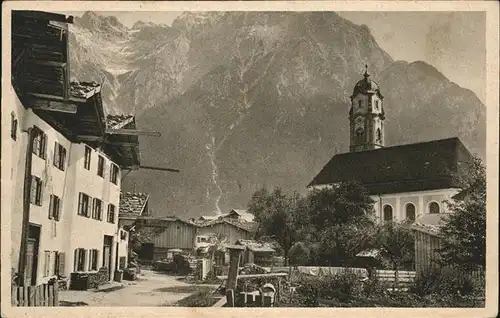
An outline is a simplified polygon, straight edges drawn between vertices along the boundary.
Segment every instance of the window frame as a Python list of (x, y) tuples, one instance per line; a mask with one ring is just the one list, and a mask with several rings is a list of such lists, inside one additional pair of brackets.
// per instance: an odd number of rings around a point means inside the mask
[(38, 206), (42, 206), (43, 184), (43, 182), (40, 177), (33, 175), (31, 176), (30, 193), (30, 203)]
[[(384, 222), (394, 221), (394, 210), (392, 206), (393, 205), (388, 204), (384, 204), (382, 208), (382, 218)], [(386, 208), (390, 208), (390, 211), (391, 217), (389, 220), (386, 216)]]
[(105, 161), (103, 156), (99, 155), (98, 158), (97, 171), (97, 175), (101, 177), (102, 178), (104, 178), (105, 170)]
[(60, 219), (61, 203), (61, 199), (56, 195), (52, 194), (50, 195), (49, 212), (48, 218), (57, 221), (61, 220)]
[(103, 201), (98, 198), (93, 198), (92, 209), (91, 218), (97, 220), (102, 220)]
[(97, 249), (90, 249), (88, 255), (89, 255), (88, 260), (88, 271), (96, 271), (98, 270), (98, 266), (99, 250)]
[[(441, 214), (441, 205), (436, 201), (432, 201), (428, 203), (428, 213), (431, 214)], [(438, 209), (437, 212), (432, 212), (432, 207), (433, 205), (437, 206)]]
[(54, 152), (53, 165), (60, 170), (63, 171), (65, 170), (66, 154), (66, 148), (56, 141), (55, 140)]
[[(91, 214), (92, 202), (92, 197), (91, 197), (85, 193), (79, 191), (78, 208), (77, 214), (81, 216), (83, 216), (89, 218)], [(83, 203), (84, 199), (87, 199), (87, 201), (86, 205)], [(85, 211), (83, 211), (83, 207), (85, 206)]]
[(39, 157), (40, 158), (45, 160), (46, 158), (46, 152), (47, 136), (44, 131), (43, 131), (39, 128), (35, 126), (34, 125), (33, 132), (35, 135), (33, 139), (32, 149), (32, 153)]
[(89, 170), (90, 170), (91, 166), (92, 148), (87, 145), (85, 145), (84, 162), (84, 169)]
[[(413, 223), (416, 219), (417, 211), (415, 203), (409, 202), (405, 204), (405, 219), (407, 220), (411, 220)], [(411, 205), (413, 208), (413, 218), (410, 218), (408, 215), (409, 210), (408, 209)]]
[[(115, 224), (115, 222), (116, 206), (114, 204), (110, 203), (108, 204), (107, 215), (107, 222), (110, 223)], [(109, 217), (112, 216), (112, 218)]]
[(86, 268), (87, 250), (83, 248), (76, 248), (75, 250), (74, 269), (75, 272), (85, 272)]
[(110, 182), (114, 183), (112, 184), (118, 185), (119, 167), (115, 164), (112, 162), (111, 161), (110, 168)]

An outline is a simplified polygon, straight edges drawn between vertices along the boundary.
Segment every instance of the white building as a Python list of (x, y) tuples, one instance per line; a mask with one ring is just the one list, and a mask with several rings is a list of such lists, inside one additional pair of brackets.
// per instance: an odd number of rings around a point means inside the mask
[(22, 277), (25, 285), (36, 285), (58, 276), (68, 277), (74, 272), (96, 273), (101, 268), (106, 268), (108, 279), (112, 278), (127, 239), (118, 229), (118, 214), (121, 184), (121, 169), (137, 169), (140, 164), (137, 136), (130, 130), (135, 129), (135, 118), (131, 116), (108, 116), (104, 109), (100, 93), (101, 85), (94, 83), (69, 83), (68, 34), (67, 23), (72, 21), (63, 15), (32, 11), (13, 11), (12, 86), (7, 93), (12, 103), (3, 106), (2, 112), (9, 115), (10, 139), (2, 143), (4, 155), (10, 154), (10, 180), (2, 179), (2, 187), (7, 180), (12, 185), (11, 200), (7, 206), (2, 199), (2, 211), (6, 206), (11, 212), (12, 247), (11, 251), (12, 269)]
[(473, 157), (458, 138), (452, 138), (412, 144), (385, 147), (384, 124), (385, 117), (384, 102), (378, 84), (369, 78), (369, 74), (365, 71), (364, 78), (355, 85), (351, 100), (349, 115), (350, 127), (350, 152), (336, 155), (329, 161), (308, 186), (311, 190), (334, 186), (344, 181), (358, 181), (371, 193), (371, 198), (375, 201), (374, 208), (376, 216), (381, 220), (390, 220), (401, 221), (407, 219), (414, 221), (429, 214), (438, 214), (447, 212), (446, 200), (450, 200), (460, 191), (461, 181), (466, 176)]

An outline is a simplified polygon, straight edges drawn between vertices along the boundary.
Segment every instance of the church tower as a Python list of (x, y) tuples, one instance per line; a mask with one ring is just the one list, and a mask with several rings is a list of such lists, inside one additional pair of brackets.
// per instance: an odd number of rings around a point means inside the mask
[(349, 113), (350, 129), (350, 152), (369, 150), (376, 149), (384, 147), (384, 121), (385, 117), (383, 105), (383, 97), (380, 92), (378, 84), (369, 78), (368, 67), (366, 64), (365, 69), (364, 78), (357, 82), (355, 86), (351, 98), (351, 105)]

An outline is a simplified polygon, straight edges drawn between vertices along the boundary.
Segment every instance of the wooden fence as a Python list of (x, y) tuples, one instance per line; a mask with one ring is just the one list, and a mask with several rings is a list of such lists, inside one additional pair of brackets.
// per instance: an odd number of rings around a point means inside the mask
[(58, 294), (59, 290), (57, 284), (41, 284), (43, 285), (31, 286), (23, 286), (25, 287), (13, 286), (12, 289), (12, 306), (22, 307), (26, 306), (33, 307), (38, 307), (59, 306), (59, 299)]
[(393, 290), (397, 289), (400, 290), (407, 290), (409, 285), (415, 280), (416, 275), (416, 271), (398, 271), (398, 286), (395, 286), (395, 270), (375, 270), (375, 276), (379, 281), (387, 283), (388, 285), (392, 285)]

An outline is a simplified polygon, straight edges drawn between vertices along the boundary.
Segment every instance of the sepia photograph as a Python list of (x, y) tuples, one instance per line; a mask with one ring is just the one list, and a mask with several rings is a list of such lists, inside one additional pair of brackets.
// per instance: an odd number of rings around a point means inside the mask
[(2, 312), (23, 307), (72, 307), (76, 310), (109, 307), (209, 307), (264, 308), (447, 308), (498, 309), (498, 273), (498, 190), (498, 35), (488, 38), (493, 5), (473, 10), (379, 9), (363, 10), (361, 6), (318, 9), (311, 6), (261, 5), (175, 6), (133, 3), (103, 7), (85, 1), (77, 5), (3, 7), (9, 30), (4, 33), (2, 92), (2, 242)]

